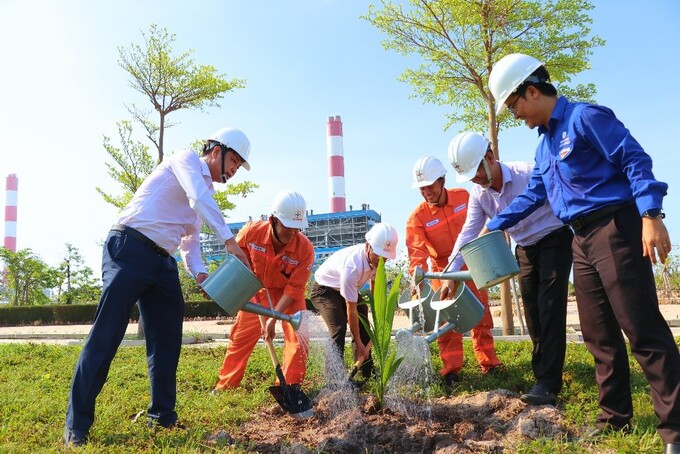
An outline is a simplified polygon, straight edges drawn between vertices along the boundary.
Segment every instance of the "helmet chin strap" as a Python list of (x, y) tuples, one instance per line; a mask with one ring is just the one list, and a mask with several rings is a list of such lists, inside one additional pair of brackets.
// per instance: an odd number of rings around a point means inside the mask
[(277, 233), (276, 226), (277, 225), (279, 221), (276, 218), (272, 217), (271, 222), (272, 228), (272, 232), (275, 238), (279, 243), (283, 244)]
[(487, 178), (487, 180), (486, 184), (480, 185), (486, 189), (490, 187), (492, 187), (491, 186), (493, 182), (493, 178), (488, 164), (485, 158), (482, 162)]
[(221, 164), (222, 170), (221, 177), (222, 183), (227, 183), (228, 177), (226, 174), (225, 169), (225, 162), (226, 150), (222, 148), (221, 151)]

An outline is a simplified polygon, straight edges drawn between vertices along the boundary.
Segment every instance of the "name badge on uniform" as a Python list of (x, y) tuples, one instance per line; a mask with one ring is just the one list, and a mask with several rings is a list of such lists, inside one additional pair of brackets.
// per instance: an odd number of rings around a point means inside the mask
[(462, 210), (466, 208), (467, 204), (466, 205), (465, 203), (460, 205), (455, 208), (454, 209), (454, 213), (457, 213)]
[(572, 152), (573, 148), (572, 144), (568, 136), (566, 131), (562, 131), (562, 138), (559, 145), (560, 147), (559, 155), (561, 160), (563, 160)]
[(262, 253), (266, 253), (266, 247), (259, 245), (256, 244), (252, 242), (249, 242), (248, 245), (254, 250)]
[(430, 227), (435, 225), (439, 223), (441, 221), (438, 218), (433, 220), (432, 220), (426, 223), (425, 224), (426, 227)]

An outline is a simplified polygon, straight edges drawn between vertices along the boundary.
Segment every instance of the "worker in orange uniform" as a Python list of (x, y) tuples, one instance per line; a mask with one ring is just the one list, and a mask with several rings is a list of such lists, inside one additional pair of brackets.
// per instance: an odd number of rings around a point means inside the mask
[[(445, 189), (445, 178), (446, 170), (439, 159), (429, 156), (418, 159), (413, 168), (413, 188), (419, 188), (424, 200), (412, 213), (407, 221), (406, 232), (406, 243), (409, 260), (409, 272), (412, 276), (414, 271), (418, 266), (425, 271), (439, 272), (445, 270), (454, 245), (466, 219), (469, 193), (463, 188)], [(479, 291), (471, 280), (465, 283), (485, 307), (484, 315), (480, 323), (471, 330), (472, 343), (476, 358), (484, 373), (492, 373), (501, 363), (495, 353), (494, 342), (491, 330), (493, 323), (488, 304), (488, 295), (486, 291)], [(437, 339), (443, 365), (441, 372), (445, 388), (450, 389), (452, 385), (460, 381), (460, 372), (463, 362), (462, 334), (451, 331)], [(441, 286), (441, 282), (433, 279), (430, 283), (434, 292)]]
[[(305, 201), (299, 193), (292, 191), (283, 191), (277, 194), (272, 204), (269, 219), (265, 221), (248, 222), (238, 233), (237, 242), (248, 258), (255, 276), (263, 283), (263, 287), (254, 298), (254, 303), (269, 307), (270, 299), (276, 311), (290, 315), (306, 308), (305, 296), (306, 286), (310, 276), (314, 259), (314, 248), (308, 238), (299, 231), (308, 226)], [(248, 360), (260, 336), (267, 340), (274, 338), (276, 319), (261, 316), (245, 311), (239, 311), (234, 325), (230, 333), (230, 341), (215, 390), (219, 391), (239, 386), (244, 375)], [(282, 370), (287, 384), (300, 387), (305, 377), (308, 351), (306, 339), (300, 342), (292, 326), (287, 322), (282, 322), (284, 342)]]

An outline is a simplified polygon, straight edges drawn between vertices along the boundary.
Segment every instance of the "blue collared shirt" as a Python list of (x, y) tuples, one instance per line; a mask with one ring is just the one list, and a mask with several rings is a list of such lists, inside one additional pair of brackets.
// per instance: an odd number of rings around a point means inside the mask
[(566, 224), (583, 215), (606, 206), (634, 200), (640, 213), (653, 208), (662, 208), (662, 201), (667, 192), (667, 184), (656, 180), (653, 175), (651, 158), (609, 108), (591, 104), (569, 102), (565, 97), (559, 97), (549, 120), (549, 128), (539, 127), (539, 132), (543, 137), (536, 151), (535, 164), (529, 184), (524, 192), (506, 209), (493, 218), (486, 226), (491, 230), (504, 230), (512, 226), (541, 206), (547, 199), (555, 215)]

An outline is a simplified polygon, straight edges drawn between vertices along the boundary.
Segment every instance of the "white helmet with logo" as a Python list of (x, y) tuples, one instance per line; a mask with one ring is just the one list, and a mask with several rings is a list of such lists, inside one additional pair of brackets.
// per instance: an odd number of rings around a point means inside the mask
[(413, 181), (412, 188), (418, 188), (431, 185), (438, 179), (446, 174), (446, 169), (439, 159), (431, 156), (427, 156), (419, 159), (415, 164), (413, 168)]
[(386, 259), (394, 259), (396, 256), (396, 250), (398, 242), (398, 235), (396, 229), (391, 225), (384, 223), (376, 223), (365, 235), (366, 240), (371, 246), (374, 252), (378, 255)]
[(292, 228), (303, 229), (308, 227), (306, 212), (306, 203), (302, 195), (294, 191), (286, 190), (278, 193), (275, 197), (271, 205), (270, 211), (271, 215), (277, 218), (285, 227)]
[(544, 64), (532, 56), (516, 53), (507, 55), (500, 59), (493, 67), (489, 77), (489, 88), (496, 102), (496, 115), (499, 115), (505, 109), (505, 102), (510, 95), (537, 69)]
[(251, 147), (248, 138), (241, 130), (230, 127), (225, 127), (212, 134), (207, 140), (218, 142), (227, 148), (234, 150), (244, 161), (242, 165), (246, 170), (250, 170), (250, 166), (248, 162)]
[(478, 168), (489, 146), (489, 141), (479, 133), (466, 131), (455, 136), (450, 143), (448, 149), (448, 158), (451, 164), (457, 172), (456, 178), (457, 182), (463, 182), (468, 181), (475, 177)]

